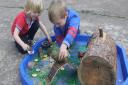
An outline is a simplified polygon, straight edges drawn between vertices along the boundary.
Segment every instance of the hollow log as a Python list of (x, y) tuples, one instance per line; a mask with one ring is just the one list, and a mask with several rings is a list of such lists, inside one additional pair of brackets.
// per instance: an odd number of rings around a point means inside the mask
[(82, 57), (81, 62), (78, 69), (78, 76), (81, 83), (81, 85), (115, 85), (116, 77), (116, 60), (117, 54), (116, 45), (113, 39), (108, 35), (104, 32), (102, 31), (104, 30), (100, 29), (94, 33), (93, 34), (88, 44), (88, 49), (84, 56)]

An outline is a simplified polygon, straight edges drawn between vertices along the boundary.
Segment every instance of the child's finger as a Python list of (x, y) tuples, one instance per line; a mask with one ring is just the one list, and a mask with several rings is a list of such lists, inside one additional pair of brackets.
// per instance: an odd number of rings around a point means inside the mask
[(61, 58), (61, 60), (64, 58), (66, 58), (68, 54), (66, 53), (68, 52), (63, 52), (63, 54)]
[(63, 57), (63, 53), (62, 51), (60, 58), (61, 61)]
[(58, 60), (62, 59), (61, 58), (61, 52), (59, 52), (59, 56)]
[(67, 53), (66, 57), (68, 57), (70, 55), (68, 51), (67, 51), (66, 55)]
[(53, 40), (49, 37), (47, 38), (49, 43), (53, 42), (51, 41)]
[(65, 53), (61, 52), (60, 51), (59, 60), (62, 60), (64, 55), (64, 54)]
[(51, 41), (49, 38), (48, 40), (49, 44)]

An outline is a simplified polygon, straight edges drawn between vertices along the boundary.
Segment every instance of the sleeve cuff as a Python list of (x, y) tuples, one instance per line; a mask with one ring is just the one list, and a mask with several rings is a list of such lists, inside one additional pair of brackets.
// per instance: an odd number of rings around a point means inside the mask
[(16, 28), (20, 31), (21, 31), (21, 27), (16, 24)]
[(69, 49), (70, 45), (67, 41), (66, 41), (65, 40), (62, 42), (66, 44)]

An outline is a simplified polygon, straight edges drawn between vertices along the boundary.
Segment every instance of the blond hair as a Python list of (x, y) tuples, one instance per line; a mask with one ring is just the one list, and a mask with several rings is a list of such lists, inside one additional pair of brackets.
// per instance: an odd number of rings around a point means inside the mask
[(66, 10), (67, 10), (65, 1), (63, 0), (53, 0), (50, 5), (48, 9), (48, 13), (49, 19), (51, 22), (55, 22), (57, 19), (64, 18), (66, 14)]
[(41, 13), (44, 9), (44, 7), (43, 0), (27, 0), (25, 6), (24, 5), (25, 11), (30, 11), (38, 13)]

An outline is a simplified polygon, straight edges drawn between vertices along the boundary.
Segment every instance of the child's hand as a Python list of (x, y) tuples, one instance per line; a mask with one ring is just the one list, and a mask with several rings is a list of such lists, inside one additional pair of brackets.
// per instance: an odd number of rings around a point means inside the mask
[(30, 49), (30, 46), (26, 44), (25, 44), (21, 47), (25, 50), (23, 51), (27, 51), (28, 49), (29, 47)]
[(67, 57), (69, 53), (68, 54), (67, 45), (63, 43), (60, 48), (59, 56), (59, 60), (61, 60), (66, 57)]
[(48, 42), (51, 43), (52, 41), (51, 37), (49, 35), (48, 37)]

